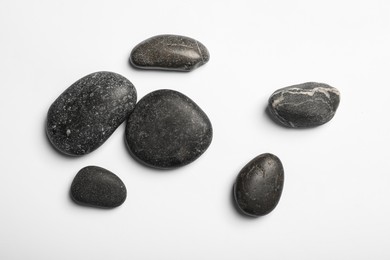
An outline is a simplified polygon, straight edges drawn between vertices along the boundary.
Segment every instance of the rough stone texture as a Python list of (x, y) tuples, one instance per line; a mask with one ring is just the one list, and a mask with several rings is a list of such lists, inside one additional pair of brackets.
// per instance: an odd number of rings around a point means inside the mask
[(131, 82), (122, 76), (118, 74), (110, 72), (97, 72), (86, 76), (76, 82), (67, 89), (57, 98), (48, 111), (46, 128), (47, 135), (53, 146), (63, 153), (74, 156), (80, 156), (92, 152), (105, 142), (115, 130), (128, 116), (135, 106), (137, 96), (135, 88)]
[(71, 189), (71, 196), (74, 201), (80, 205), (84, 205), (103, 208), (111, 208), (119, 206), (126, 200), (127, 192), (125, 185), (120, 178), (113, 173), (103, 168), (95, 166), (87, 166), (79, 171), (72, 182)]
[(130, 57), (130, 63), (137, 68), (146, 69), (156, 69), (180, 71), (191, 71), (208, 62), (210, 57), (208, 50), (203, 44), (196, 40), (188, 37), (176, 35), (159, 35), (150, 38), (137, 45), (132, 51)]
[(326, 84), (309, 82), (280, 89), (274, 92), (269, 99), (268, 109), (277, 121), (286, 126), (296, 128), (301, 128), (317, 126), (326, 123), (332, 119), (338, 107), (340, 100), (340, 95), (338, 90)]
[(158, 168), (172, 168), (185, 165), (197, 159), (209, 146), (212, 140), (212, 126), (206, 114), (190, 99), (186, 96), (176, 91), (170, 90), (159, 90), (148, 94), (138, 102), (133, 112), (129, 117), (126, 128), (126, 140), (130, 151), (134, 156), (147, 165)]
[(240, 210), (247, 215), (255, 217), (265, 215), (271, 212), (279, 202), (282, 192), (284, 180), (284, 170), (281, 162), (277, 156), (267, 153), (258, 156), (248, 163), (239, 173), (234, 186), (234, 196), (237, 204)]

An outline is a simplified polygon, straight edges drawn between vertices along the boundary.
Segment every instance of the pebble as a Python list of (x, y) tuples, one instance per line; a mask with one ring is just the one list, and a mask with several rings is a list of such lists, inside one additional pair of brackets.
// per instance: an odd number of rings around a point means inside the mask
[(135, 67), (143, 69), (155, 69), (179, 71), (191, 71), (208, 62), (210, 57), (208, 50), (203, 44), (196, 40), (185, 36), (175, 35), (158, 35), (145, 40), (136, 46), (132, 51), (130, 57), (130, 63)]
[(134, 110), (129, 117), (126, 127), (126, 139), (128, 147), (132, 155), (140, 161), (149, 166), (157, 168), (173, 168), (185, 165), (192, 162), (204, 153), (209, 146), (212, 140), (212, 126), (208, 117), (195, 102), (180, 92), (165, 89), (152, 92), (147, 95), (138, 102)]
[(71, 197), (77, 204), (102, 208), (113, 208), (121, 205), (126, 200), (127, 192), (125, 185), (119, 177), (113, 173), (103, 168), (95, 166), (87, 166), (79, 171), (75, 177), (71, 185)]
[(132, 83), (124, 77), (118, 74), (111, 72), (96, 72), (82, 78), (73, 84), (60, 95), (49, 108), (46, 125), (46, 132), (49, 139), (53, 146), (63, 153), (72, 156), (78, 156), (90, 153), (103, 144), (111, 135), (120, 124), (126, 120), (128, 116), (135, 106), (137, 97), (136, 90)]
[(277, 205), (280, 199), (282, 192), (284, 180), (284, 170), (281, 162), (277, 156), (269, 153), (265, 153), (258, 156), (248, 163), (239, 173), (234, 186), (234, 198), (239, 209), (245, 214), (254, 217), (262, 216), (271, 212)]
[(339, 105), (340, 99), (340, 94), (338, 90), (326, 84), (320, 83), (309, 82), (304, 84), (295, 85), (280, 89), (274, 92), (269, 99), (269, 103), (268, 108), (270, 112), (278, 122), (285, 126), (295, 128), (302, 128), (318, 126), (326, 123), (332, 119)]

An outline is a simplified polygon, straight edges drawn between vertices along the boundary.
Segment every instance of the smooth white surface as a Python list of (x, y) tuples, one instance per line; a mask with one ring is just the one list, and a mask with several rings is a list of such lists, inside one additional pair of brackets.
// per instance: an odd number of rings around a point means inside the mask
[[(0, 84), (1, 88), (0, 169), (0, 259), (96, 259), (195, 259), (257, 259), (390, 259), (390, 173), (388, 168), (390, 139), (389, 107), (390, 81), (390, 2), (386, 0), (268, 1), (191, 1), (175, 0), (153, 1), (29, 1), (1, 0), (0, 5)], [(70, 85), (83, 76), (99, 70), (115, 71), (128, 78), (136, 86), (139, 98), (154, 90), (165, 88), (178, 90), (192, 98), (208, 115), (214, 127), (214, 138), (209, 150), (194, 163), (174, 171), (159, 171), (144, 167), (129, 156), (124, 143), (124, 124), (120, 127), (104, 145), (91, 154), (80, 158), (67, 158), (54, 151), (44, 134), (44, 122), (49, 105)], [(308, 81), (324, 82), (338, 88), (341, 93), (341, 103), (335, 117), (327, 124), (317, 128), (304, 130), (285, 129), (272, 122), (265, 113), (268, 96), (279, 88)], [(275, 153), (285, 166), (285, 185), (280, 203), (272, 213), (260, 219), (244, 218), (236, 212), (231, 201), (231, 189), (237, 173), (252, 157), (265, 152)], [(128, 64), (129, 53), (134, 46), (148, 37), (164, 33), (182, 34), (199, 40), (210, 50), (211, 58), (208, 64), (190, 73), (133, 70)], [(71, 182), (77, 171), (87, 165), (97, 165), (113, 171), (125, 182), (128, 190), (127, 201), (112, 211), (77, 206), (69, 199), (68, 192)]]

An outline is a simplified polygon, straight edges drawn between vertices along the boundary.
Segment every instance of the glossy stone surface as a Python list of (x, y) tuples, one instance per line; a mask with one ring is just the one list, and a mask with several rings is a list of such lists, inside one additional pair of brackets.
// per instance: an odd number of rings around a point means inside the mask
[(173, 168), (185, 165), (197, 159), (209, 146), (212, 140), (212, 125), (206, 114), (188, 97), (176, 91), (170, 90), (158, 90), (148, 94), (138, 102), (134, 110), (128, 120), (126, 127), (126, 140), (130, 151), (135, 158), (147, 165), (158, 168)]
[(136, 90), (132, 83), (124, 77), (118, 74), (111, 72), (97, 72), (86, 76), (74, 83), (59, 96), (54, 102), (49, 109), (47, 117), (46, 128), (47, 135), (53, 146), (61, 152), (68, 155), (77, 156), (83, 155), (92, 152), (104, 143), (121, 123), (126, 119), (135, 106), (137, 97)]
[(196, 40), (188, 37), (177, 35), (159, 35), (150, 38), (137, 45), (132, 51), (130, 57), (130, 63), (137, 68), (146, 69), (155, 69), (181, 71), (191, 71), (208, 62), (210, 57), (208, 50), (203, 44)]
[(339, 105), (340, 99), (340, 94), (338, 90), (326, 84), (320, 83), (309, 82), (280, 89), (274, 92), (269, 99), (269, 103), (268, 108), (270, 112), (279, 123), (288, 127), (297, 128), (313, 127), (324, 124), (332, 119)]
[(103, 168), (95, 166), (87, 166), (79, 171), (72, 182), (70, 191), (72, 199), (78, 204), (102, 208), (111, 208), (119, 206), (126, 200), (127, 192), (125, 185), (120, 178), (113, 173)]
[(281, 161), (273, 154), (266, 153), (258, 156), (248, 163), (239, 173), (234, 186), (234, 195), (237, 205), (242, 212), (243, 213), (250, 216), (256, 217), (265, 215), (271, 212), (277, 205), (280, 199), (282, 193), (284, 181), (284, 170)]

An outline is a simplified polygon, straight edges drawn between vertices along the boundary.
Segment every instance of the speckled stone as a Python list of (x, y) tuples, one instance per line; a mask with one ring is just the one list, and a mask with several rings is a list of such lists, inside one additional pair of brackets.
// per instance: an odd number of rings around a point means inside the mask
[(121, 205), (126, 200), (127, 192), (125, 185), (120, 178), (113, 173), (103, 168), (95, 166), (87, 166), (79, 171), (72, 182), (70, 192), (72, 198), (77, 204), (102, 208), (113, 208)]
[(208, 50), (203, 44), (196, 40), (188, 37), (176, 35), (159, 35), (150, 38), (137, 45), (132, 51), (130, 57), (130, 63), (137, 68), (146, 69), (155, 69), (181, 71), (191, 71), (208, 62), (210, 57)]
[(248, 163), (239, 173), (234, 186), (234, 194), (235, 200), (239, 208), (244, 214), (255, 217), (266, 215), (272, 211), (277, 205), (281, 197), (284, 181), (284, 170), (281, 161), (273, 154), (266, 153), (258, 156)]
[(309, 82), (304, 84), (295, 85), (280, 89), (274, 92), (269, 99), (268, 109), (275, 119), (283, 125), (294, 128), (302, 128), (318, 126), (326, 123), (332, 119), (339, 105), (340, 99), (340, 94), (338, 90), (326, 84), (320, 83)]
[(54, 102), (49, 109), (47, 117), (46, 129), (47, 135), (53, 146), (66, 155), (78, 156), (92, 152), (104, 143), (121, 123), (126, 119), (135, 106), (137, 97), (136, 90), (132, 83), (124, 77), (118, 74), (111, 72), (97, 72), (86, 76), (76, 82), (63, 92)]
[(128, 120), (126, 127), (126, 139), (128, 147), (132, 155), (140, 161), (149, 166), (159, 168), (173, 168), (185, 165), (192, 162), (202, 155), (209, 146), (212, 140), (212, 125), (206, 114), (188, 97), (176, 91), (170, 90), (158, 90), (148, 94), (138, 102), (134, 110)]

